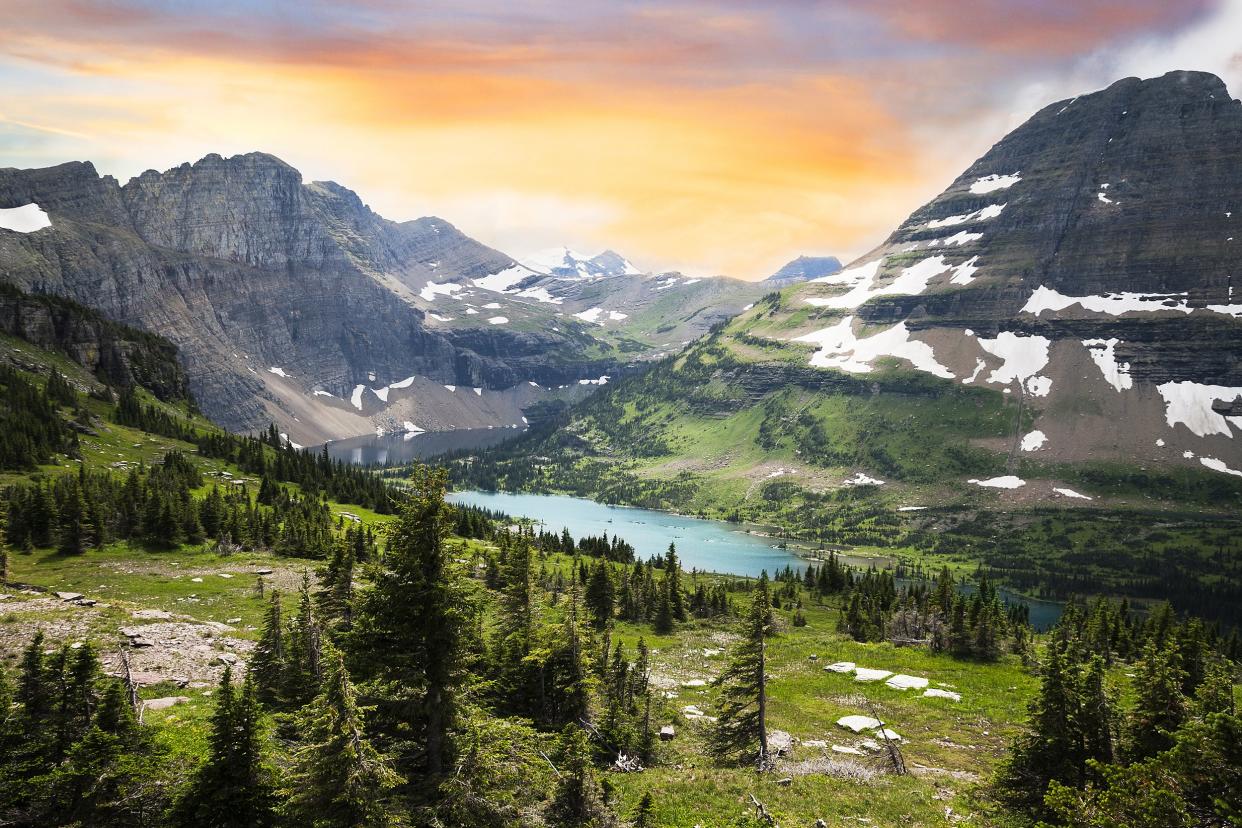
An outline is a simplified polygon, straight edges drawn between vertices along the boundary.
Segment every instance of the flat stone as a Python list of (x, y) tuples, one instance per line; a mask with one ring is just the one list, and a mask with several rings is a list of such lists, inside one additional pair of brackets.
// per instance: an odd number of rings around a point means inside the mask
[(928, 678), (912, 676), (901, 674), (896, 674), (887, 679), (886, 684), (890, 688), (899, 690), (914, 689), (922, 689), (928, 686), (929, 682)]
[(674, 726), (670, 725), (666, 725), (660, 728), (659, 737), (662, 741), (670, 741), (675, 738), (676, 735)]
[(943, 698), (951, 699), (952, 701), (959, 702), (961, 699), (961, 694), (953, 691), (944, 690), (936, 688), (929, 688), (922, 694), (924, 697)]
[(186, 703), (190, 701), (189, 697), (177, 696), (166, 697), (148, 700), (143, 703), (145, 709), (154, 710), (161, 710), (166, 709), (181, 703)]
[(60, 599), (67, 602), (79, 599), (83, 597), (82, 593), (70, 592), (54, 592), (53, 594)]
[(881, 738), (886, 738), (890, 741), (897, 742), (903, 741), (903, 738), (896, 732), (886, 728), (877, 728), (874, 732)]
[(824, 667), (824, 671), (830, 671), (840, 673), (848, 673), (853, 672), (856, 666), (854, 662), (842, 661)]
[(823, 748), (828, 746), (827, 740), (811, 739), (809, 740), (802, 740), (801, 744), (806, 747), (813, 748)]
[(149, 620), (167, 620), (172, 619), (173, 615), (171, 612), (157, 609), (140, 609), (132, 612), (131, 617), (136, 619)]
[(833, 752), (850, 755), (861, 756), (865, 755), (862, 751), (854, 747), (838, 745), (835, 744), (830, 747)]
[(855, 680), (859, 682), (867, 682), (883, 680), (892, 675), (891, 671), (869, 668), (855, 667)]
[(235, 665), (238, 661), (237, 656), (231, 653), (221, 653), (214, 659), (217, 663), (225, 665)]
[(261, 568), (256, 570), (256, 574), (261, 575), (268, 575), (273, 574), (274, 570), (270, 568)]
[(195, 583), (203, 583), (203, 578), (199, 577), (194, 577), (190, 580)]
[(708, 681), (701, 679), (692, 679), (682, 682), (681, 686), (687, 688), (698, 688), (707, 686)]
[(777, 784), (783, 786), (790, 786), (792, 783), (792, 777), (785, 777), (777, 780)]
[(869, 716), (857, 715), (850, 715), (839, 718), (835, 724), (841, 727), (851, 730), (856, 733), (880, 727), (883, 723), (879, 720)]

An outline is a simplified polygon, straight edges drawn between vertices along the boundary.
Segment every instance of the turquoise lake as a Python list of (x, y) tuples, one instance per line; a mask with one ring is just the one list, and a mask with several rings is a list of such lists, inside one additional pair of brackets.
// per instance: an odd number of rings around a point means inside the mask
[[(541, 523), (545, 530), (559, 533), (565, 527), (573, 537), (619, 535), (634, 547), (640, 560), (664, 554), (670, 542), (675, 544), (683, 568), (755, 577), (765, 570), (771, 575), (788, 565), (799, 571), (804, 570), (810, 560), (780, 547), (778, 540), (747, 532), (737, 525), (633, 507), (607, 505), (590, 500), (560, 495), (472, 491), (450, 493), (449, 500), (505, 513), (512, 517), (525, 517)], [(1000, 593), (1006, 601), (1029, 607), (1032, 625), (1041, 630), (1050, 628), (1060, 616), (1062, 607), (1059, 603), (1028, 598), (1002, 589)], [(841, 561), (854, 566), (868, 566), (870, 559), (841, 555)], [(875, 565), (882, 568), (890, 563), (888, 559), (875, 559)]]

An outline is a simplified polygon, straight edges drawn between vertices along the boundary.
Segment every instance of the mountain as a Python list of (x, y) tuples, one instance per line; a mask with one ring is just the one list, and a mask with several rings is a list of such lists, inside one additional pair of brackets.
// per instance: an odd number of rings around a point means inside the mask
[[(905, 548), (985, 562), (1019, 587), (1063, 594), (1088, 587), (1154, 596), (1173, 577), (1195, 581), (1215, 568), (1207, 538), (1216, 527), (1242, 525), (1242, 288), (1237, 244), (1242, 243), (1242, 106), (1213, 75), (1181, 71), (1151, 80), (1123, 79), (1104, 90), (1047, 106), (998, 143), (927, 204), (916, 210), (878, 248), (837, 273), (787, 287), (643, 375), (628, 377), (572, 408), (557, 426), (485, 455), (461, 480), (472, 485), (566, 491), (626, 503), (777, 525), (813, 542)], [(1205, 584), (1192, 600), (1221, 601)], [(520, 458), (534, 454), (548, 460), (533, 469)], [(1172, 562), (1165, 549), (1186, 553)]]
[[(208, 415), (233, 430), (256, 429), (271, 421), (301, 443), (405, 427), (428, 429), (515, 424), (538, 402), (576, 399), (644, 357), (694, 338), (759, 294), (737, 282), (735, 291), (674, 291), (680, 302), (654, 302), (661, 285), (634, 274), (612, 253), (594, 257), (592, 267), (617, 276), (600, 285), (575, 285), (576, 300), (552, 294), (560, 277), (535, 272), (434, 217), (395, 223), (372, 212), (355, 193), (333, 182), (303, 182), (300, 172), (272, 155), (254, 153), (227, 158), (214, 155), (162, 172), (148, 171), (122, 185), (82, 161), (36, 170), (0, 169), (0, 279), (27, 291), (60, 295), (96, 309), (109, 318), (163, 335), (177, 344), (195, 395)], [(632, 333), (624, 319), (642, 314)]]
[(769, 283), (778, 283), (791, 284), (831, 275), (841, 270), (843, 266), (841, 261), (837, 257), (831, 256), (826, 257), (816, 256), (800, 256), (785, 265), (765, 280)]
[(635, 275), (644, 275), (642, 271), (625, 258), (610, 249), (594, 255), (577, 253), (566, 247), (552, 249), (525, 259), (522, 262), (533, 271), (565, 278), (599, 278)]
[[(677, 403), (685, 411), (721, 415), (773, 406), (781, 394), (812, 395), (789, 405), (792, 415), (833, 398), (843, 405), (891, 392), (897, 408), (913, 399), (968, 400), (972, 409), (995, 411), (996, 423), (936, 420), (913, 414), (904, 432), (960, 430), (960, 450), (992, 460), (917, 470), (898, 458), (867, 455), (881, 435), (869, 433), (851, 463), (838, 462), (850, 446), (833, 446), (790, 459), (825, 486), (858, 470), (878, 478), (954, 479), (965, 487), (979, 473), (1030, 470), (1031, 476), (1056, 476), (1056, 463), (1121, 463), (1242, 478), (1242, 276), (1237, 268), (1242, 234), (1242, 107), (1214, 75), (1177, 71), (1156, 79), (1127, 78), (1097, 92), (1047, 106), (998, 143), (935, 198), (912, 213), (880, 246), (844, 270), (789, 287), (733, 320), (727, 328), (636, 385), (678, 377), (677, 387), (692, 388), (691, 375), (708, 385)], [(1002, 494), (1017, 499), (1058, 499), (1051, 480)], [(769, 439), (781, 443), (789, 429), (776, 428)]]

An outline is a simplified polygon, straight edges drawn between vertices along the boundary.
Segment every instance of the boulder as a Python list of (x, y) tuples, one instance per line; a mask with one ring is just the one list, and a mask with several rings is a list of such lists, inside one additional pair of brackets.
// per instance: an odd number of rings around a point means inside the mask
[(190, 701), (189, 697), (177, 696), (146, 700), (143, 704), (144, 708), (150, 710), (161, 710), (166, 709), (181, 703), (186, 703)]
[(869, 716), (857, 715), (850, 715), (839, 718), (836, 722), (838, 726), (851, 730), (856, 733), (880, 727), (883, 723), (879, 720)]
[(57, 598), (67, 602), (71, 601), (75, 601), (84, 597), (81, 593), (61, 591), (58, 591), (53, 593)]
[(674, 725), (666, 725), (661, 727), (659, 734), (660, 741), (670, 741), (674, 739), (676, 735)]

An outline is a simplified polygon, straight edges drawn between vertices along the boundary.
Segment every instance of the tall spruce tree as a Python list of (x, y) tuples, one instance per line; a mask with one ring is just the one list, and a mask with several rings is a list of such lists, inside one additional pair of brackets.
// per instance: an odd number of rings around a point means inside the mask
[(275, 705), (280, 699), (284, 688), (286, 665), (285, 630), (282, 614), (281, 596), (278, 590), (273, 590), (270, 595), (260, 638), (255, 647), (249, 666), (249, 674), (255, 685), (257, 698), (264, 704)]
[(448, 751), (447, 733), (457, 713), (457, 694), (465, 631), (470, 615), (458, 575), (450, 566), (443, 542), (453, 519), (444, 499), (447, 482), (446, 471), (421, 467), (413, 472), (407, 498), (390, 528), (384, 566), (376, 573), (373, 587), (360, 597), (349, 639), (351, 659), (358, 675), (384, 688), (377, 699), (388, 706), (387, 715), (404, 720), (421, 734), (427, 771), (436, 776), (442, 772)]
[(673, 618), (677, 621), (686, 621), (688, 617), (684, 596), (681, 585), (681, 577), (680, 564), (676, 553), (675, 544), (670, 542), (665, 562), (665, 577)]
[(326, 653), (326, 673), (320, 694), (301, 711), (299, 718), (302, 743), (294, 753), (292, 770), (288, 782), (288, 799), (284, 812), (291, 824), (328, 828), (379, 828), (393, 823), (383, 804), (384, 795), (401, 781), (390, 765), (388, 759), (377, 751), (366, 737), (361, 712), (341, 654), (330, 648)]
[(771, 615), (769, 589), (765, 572), (754, 590), (750, 609), (744, 624), (743, 638), (734, 648), (728, 665), (715, 683), (720, 689), (718, 720), (710, 732), (709, 749), (717, 758), (755, 762), (761, 770), (767, 770), (770, 761), (766, 728), (767, 688), (766, 642)]
[(231, 668), (226, 668), (217, 691), (207, 761), (198, 770), (189, 788), (174, 810), (173, 822), (181, 828), (268, 828), (276, 825), (276, 802), (271, 771), (267, 761), (261, 711), (252, 681), (245, 682), (238, 693), (233, 686)]

